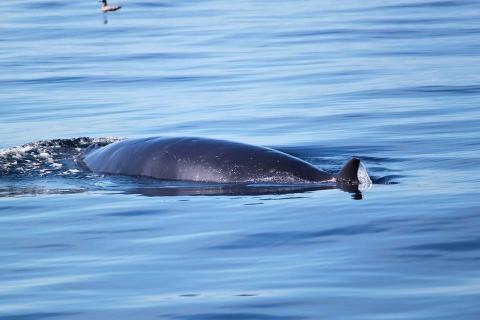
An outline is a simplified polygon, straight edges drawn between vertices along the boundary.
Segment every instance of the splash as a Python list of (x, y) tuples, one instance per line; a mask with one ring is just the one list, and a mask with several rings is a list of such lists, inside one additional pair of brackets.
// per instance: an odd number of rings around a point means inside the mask
[(44, 140), (26, 144), (12, 148), (0, 149), (0, 176), (7, 176), (18, 175), (27, 176), (31, 175), (38, 176), (58, 175), (65, 176), (78, 174), (79, 172), (73, 160), (80, 155), (84, 149), (93, 144), (104, 146), (122, 139), (119, 138), (107, 137), (98, 138), (80, 137), (81, 138)]
[(359, 181), (359, 185), (358, 187), (361, 192), (365, 191), (371, 188), (372, 184), (372, 180), (371, 180), (366, 168), (362, 162), (360, 162), (360, 165), (357, 172), (357, 176)]

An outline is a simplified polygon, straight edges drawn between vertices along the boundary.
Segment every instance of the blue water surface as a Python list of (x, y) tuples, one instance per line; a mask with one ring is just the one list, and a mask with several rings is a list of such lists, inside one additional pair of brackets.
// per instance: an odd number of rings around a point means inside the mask
[[(195, 1), (117, 0), (122, 10), (106, 15), (101, 13), (97, 1), (18, 0), (0, 2), (0, 320), (74, 319), (271, 320), (342, 319), (480, 319), (480, 276), (480, 2), (467, 0), (321, 1)], [(267, 190), (254, 186), (247, 190), (215, 185), (199, 186), (183, 182), (164, 182), (151, 179), (94, 175), (78, 169), (73, 159), (92, 143), (110, 143), (118, 139), (161, 135), (211, 137), (273, 147), (306, 160), (333, 173), (353, 155), (362, 158), (375, 184), (360, 195), (337, 190)]]

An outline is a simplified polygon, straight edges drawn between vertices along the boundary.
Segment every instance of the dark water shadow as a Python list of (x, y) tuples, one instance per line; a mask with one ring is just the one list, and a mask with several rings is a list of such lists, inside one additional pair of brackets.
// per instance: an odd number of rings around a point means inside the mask
[(381, 233), (389, 230), (388, 228), (379, 226), (375, 224), (366, 224), (362, 225), (355, 225), (316, 231), (295, 231), (273, 232), (266, 232), (250, 234), (231, 242), (217, 246), (209, 247), (209, 249), (231, 250), (234, 249), (252, 249), (259, 248), (285, 246), (325, 243), (332, 242), (334, 237), (347, 237), (359, 235)]
[(467, 1), (469, 0), (455, 1), (448, 0), (446, 1), (437, 1), (415, 2), (397, 4), (378, 6), (377, 9), (419, 9), (424, 8), (428, 9), (443, 8), (451, 8), (465, 6), (470, 6), (479, 2), (474, 1)]
[(96, 235), (112, 235), (121, 234), (136, 233), (140, 233), (149, 232), (155, 230), (155, 231), (159, 231), (159, 230), (158, 226), (154, 228), (136, 228), (117, 230), (94, 230), (80, 231), (76, 232), (77, 234)]
[(105, 216), (112, 216), (125, 217), (142, 216), (146, 216), (163, 214), (167, 212), (166, 210), (154, 209), (145, 209), (137, 208), (139, 209), (134, 209), (122, 211), (119, 211), (111, 213), (105, 214)]
[(181, 316), (171, 316), (170, 319), (187, 320), (223, 320), (227, 319), (232, 320), (300, 320), (305, 319), (305, 317), (299, 316), (285, 316), (277, 315), (262, 313), (204, 313), (200, 314), (196, 314)]
[(62, 319), (65, 317), (77, 315), (80, 313), (52, 312), (48, 312), (50, 313), (32, 313), (20, 314), (5, 316), (0, 316), (0, 320), (31, 320), (52, 319), (50, 318)]
[(287, 307), (295, 307), (297, 308), (304, 304), (303, 302), (293, 301), (289, 300), (291, 301), (267, 302), (255, 302), (240, 304), (241, 308), (252, 309), (269, 309)]
[(178, 5), (176, 3), (172, 3), (155, 1), (138, 1), (134, 3), (135, 6), (149, 9), (160, 8), (170, 8), (175, 7)]
[(418, 245), (416, 245), (400, 248), (415, 251), (422, 251), (445, 252), (457, 252), (480, 251), (480, 238), (474, 238), (474, 239), (458, 241), (446, 242), (435, 242)]
[(39, 245), (27, 246), (20, 247), (20, 248), (25, 249), (46, 250), (48, 250), (63, 251), (70, 250), (76, 247), (75, 245), (60, 243), (54, 243), (50, 244), (43, 244)]
[(58, 10), (61, 8), (68, 6), (68, 2), (64, 1), (33, 1), (20, 5), (24, 8), (34, 10), (32, 9), (41, 10), (46, 10), (53, 9)]

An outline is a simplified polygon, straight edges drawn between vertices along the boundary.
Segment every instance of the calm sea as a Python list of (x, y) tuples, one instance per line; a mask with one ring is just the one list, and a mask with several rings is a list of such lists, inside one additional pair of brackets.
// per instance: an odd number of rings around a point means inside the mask
[[(480, 319), (480, 4), (479, 0), (306, 1), (198, 1), (116, 0), (122, 10), (103, 16), (96, 1), (19, 0), (0, 3), (0, 320), (86, 319), (247, 320), (386, 319)], [(109, 143), (119, 138), (161, 136), (211, 137), (273, 147), (305, 159), (323, 169), (336, 172), (352, 155), (362, 158), (375, 183), (359, 197), (337, 189), (266, 192), (254, 188), (248, 192), (225, 191), (222, 186), (199, 187), (189, 184), (90, 174), (78, 170), (72, 158), (93, 142)]]

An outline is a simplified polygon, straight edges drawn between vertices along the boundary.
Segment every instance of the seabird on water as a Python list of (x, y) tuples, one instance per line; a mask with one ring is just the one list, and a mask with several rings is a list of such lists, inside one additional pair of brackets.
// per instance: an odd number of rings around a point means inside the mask
[(104, 12), (110, 12), (119, 10), (121, 7), (122, 6), (118, 6), (114, 5), (110, 6), (107, 4), (107, 0), (100, 0), (100, 1), (102, 4), (101, 11)]

